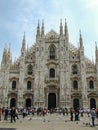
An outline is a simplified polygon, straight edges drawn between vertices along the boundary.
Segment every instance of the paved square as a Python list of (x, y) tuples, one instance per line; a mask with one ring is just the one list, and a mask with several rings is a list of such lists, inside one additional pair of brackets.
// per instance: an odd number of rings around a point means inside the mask
[[(31, 114), (30, 116), (24, 118), (24, 120), (20, 115), (19, 119), (20, 120), (18, 120), (14, 123), (15, 122), (11, 123), (10, 122), (10, 118), (8, 121), (4, 121), (3, 118), (1, 122), (0, 120), (0, 130), (98, 130), (98, 126), (94, 127), (92, 127), (89, 125), (88, 124), (90, 120), (90, 117), (86, 117), (88, 116), (86, 114), (85, 116), (80, 118), (80, 121), (76, 122), (78, 121), (70, 121), (70, 114), (69, 116), (65, 116), (57, 114), (52, 114), (50, 115), (50, 114), (44, 117), (37, 117), (36, 114), (33, 118)], [(84, 124), (87, 123), (87, 126)]]

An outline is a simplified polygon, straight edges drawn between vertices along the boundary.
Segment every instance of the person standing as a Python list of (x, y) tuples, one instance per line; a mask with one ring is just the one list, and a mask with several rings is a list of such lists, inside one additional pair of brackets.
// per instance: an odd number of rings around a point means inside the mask
[(95, 126), (95, 119), (96, 115), (95, 110), (93, 107), (90, 112), (92, 121), (92, 126)]
[(75, 121), (79, 121), (79, 108), (76, 108), (75, 111)]
[(71, 121), (73, 121), (73, 109), (71, 107), (70, 110)]
[(4, 111), (4, 120), (7, 120), (8, 116), (8, 110), (9, 112), (8, 108), (8, 106)]
[(0, 110), (0, 120), (1, 122), (2, 111), (1, 107)]
[(11, 122), (12, 123), (14, 119), (14, 122), (16, 122), (15, 115), (16, 117), (16, 111), (14, 107), (13, 106), (11, 110), (10, 110)]

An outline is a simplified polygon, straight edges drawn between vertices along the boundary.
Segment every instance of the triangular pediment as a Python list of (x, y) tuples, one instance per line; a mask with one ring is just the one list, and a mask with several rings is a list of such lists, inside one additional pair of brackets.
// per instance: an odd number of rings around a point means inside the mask
[(53, 30), (52, 30), (47, 33), (45, 38), (48, 39), (55, 39), (59, 37), (58, 33), (57, 33)]

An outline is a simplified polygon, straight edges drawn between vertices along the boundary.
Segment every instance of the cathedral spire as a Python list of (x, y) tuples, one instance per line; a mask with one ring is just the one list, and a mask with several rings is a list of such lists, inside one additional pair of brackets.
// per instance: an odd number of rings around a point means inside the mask
[(11, 53), (10, 50), (10, 46), (11, 44), (9, 42), (8, 54), (10, 58)]
[(65, 32), (65, 36), (68, 36), (68, 31), (66, 19), (65, 20), (65, 30), (64, 30)]
[(23, 49), (25, 50), (26, 41), (25, 36), (25, 31), (24, 34), (22, 44)]
[(24, 33), (22, 43), (21, 54), (23, 54), (24, 53), (26, 48), (25, 49), (26, 43), (25, 32)]
[(60, 35), (63, 35), (63, 29), (62, 22), (62, 18), (60, 21)]
[(41, 36), (44, 36), (44, 20), (42, 20), (42, 25), (41, 32)]
[(6, 64), (7, 60), (7, 50), (8, 49), (4, 48), (2, 59), (2, 64)]
[(97, 42), (95, 40), (95, 48), (97, 52)]
[(28, 43), (27, 46), (27, 58), (28, 56), (28, 51), (29, 53), (28, 48)]
[(79, 37), (80, 48), (83, 47), (83, 43), (81, 31), (80, 29), (80, 39)]
[(8, 53), (7, 58), (9, 59), (6, 59), (10, 62), (12, 62), (11, 52), (10, 49), (10, 45), (12, 44), (9, 43)]
[(39, 19), (38, 21), (37, 32), (36, 36), (40, 36), (40, 28)]
[(98, 53), (97, 42), (95, 40), (95, 55), (96, 61), (98, 64)]

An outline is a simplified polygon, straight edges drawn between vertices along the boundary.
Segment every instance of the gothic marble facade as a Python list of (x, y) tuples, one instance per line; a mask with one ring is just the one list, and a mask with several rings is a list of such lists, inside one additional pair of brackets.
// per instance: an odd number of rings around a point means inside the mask
[(36, 37), (36, 43), (31, 46), (30, 48), (26, 48), (26, 37), (24, 33), (22, 42), (21, 53), (19, 58), (12, 63), (10, 48), (8, 49), (5, 48), (3, 54), (1, 63), (0, 74), (0, 106), (8, 106), (13, 107), (11, 106), (22, 107), (28, 107), (32, 106), (39, 107), (39, 106), (51, 108), (52, 107), (64, 107), (71, 108), (69, 107), (77, 108), (75, 107), (87, 108), (98, 107), (98, 54), (97, 45), (95, 48), (95, 63), (88, 59), (84, 54), (84, 49), (82, 37), (81, 32), (79, 38), (79, 47), (77, 48), (69, 42), (69, 37), (67, 25), (66, 20), (64, 26), (62, 25), (62, 21), (60, 21), (60, 32), (58, 33), (51, 29), (46, 35), (44, 32), (44, 25), (43, 21), (41, 28), (38, 22)]

